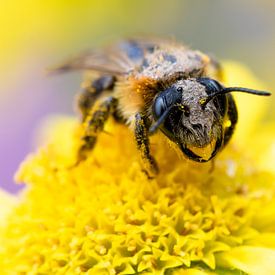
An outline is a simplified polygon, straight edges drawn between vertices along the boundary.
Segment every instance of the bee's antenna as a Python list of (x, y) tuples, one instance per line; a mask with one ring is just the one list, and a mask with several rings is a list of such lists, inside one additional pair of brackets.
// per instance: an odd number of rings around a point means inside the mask
[(248, 93), (256, 95), (264, 96), (268, 96), (272, 94), (269, 92), (257, 90), (247, 88), (237, 87), (227, 87), (229, 88), (224, 88), (222, 89), (222, 93), (236, 92), (241, 92)]
[(212, 94), (204, 100), (201, 101), (201, 105), (204, 107), (205, 107), (207, 103), (213, 99), (215, 97), (219, 95), (228, 93), (233, 92), (240, 92), (252, 94), (262, 96), (269, 96), (272, 94), (269, 92), (263, 91), (246, 88), (238, 87), (227, 87), (229, 88), (224, 88), (219, 91)]

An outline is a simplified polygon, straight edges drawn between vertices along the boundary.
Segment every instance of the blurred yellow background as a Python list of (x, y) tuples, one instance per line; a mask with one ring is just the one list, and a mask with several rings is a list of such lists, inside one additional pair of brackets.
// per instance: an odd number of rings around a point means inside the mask
[[(79, 0), (56, 1), (12, 0), (6, 1), (0, 0), (0, 101), (0, 153), (0, 186), (12, 191), (19, 189), (12, 184), (12, 177), (17, 167), (26, 154), (32, 149), (32, 139), (34, 131), (43, 117), (53, 113), (73, 113), (72, 102), (81, 80), (81, 73), (73, 73), (56, 77), (46, 77), (43, 72), (45, 68), (61, 61), (69, 56), (89, 48), (99, 46), (121, 37), (138, 34), (150, 34), (174, 37), (196, 49), (213, 54), (219, 59), (232, 59), (240, 61), (252, 69), (257, 76), (271, 87), (275, 87), (274, 69), (275, 59), (275, 1), (261, 0), (226, 1), (214, 0), (189, 1), (179, 0)], [(275, 100), (273, 95), (266, 119), (275, 119)]]

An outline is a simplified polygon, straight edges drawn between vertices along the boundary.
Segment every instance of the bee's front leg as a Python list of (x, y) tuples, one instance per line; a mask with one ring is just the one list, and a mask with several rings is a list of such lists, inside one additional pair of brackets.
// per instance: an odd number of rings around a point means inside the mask
[(85, 134), (82, 139), (83, 139), (83, 144), (80, 148), (78, 152), (78, 158), (77, 163), (87, 158), (87, 153), (94, 148), (98, 134), (103, 131), (105, 123), (110, 115), (111, 114), (116, 111), (117, 103), (117, 99), (111, 96), (109, 97), (108, 97), (99, 104), (97, 108), (91, 112), (91, 114), (87, 116), (85, 123), (86, 128), (85, 133)]
[(144, 116), (143, 116), (139, 113), (137, 113), (135, 117), (135, 135), (137, 146), (141, 153), (141, 155), (143, 162), (144, 168), (144, 172), (147, 174), (148, 178), (154, 178), (157, 174), (159, 170), (158, 171), (158, 166), (154, 158), (150, 153), (150, 149), (148, 133), (148, 127), (146, 126), (146, 122)]

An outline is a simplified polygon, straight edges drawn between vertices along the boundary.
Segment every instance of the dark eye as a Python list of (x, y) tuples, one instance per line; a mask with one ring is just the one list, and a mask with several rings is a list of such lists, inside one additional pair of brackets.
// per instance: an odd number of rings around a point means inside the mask
[(198, 78), (197, 81), (204, 86), (205, 86), (207, 94), (210, 95), (214, 93), (219, 92), (222, 88), (223, 90), (223, 88), (220, 83), (219, 83), (213, 79), (207, 78)]
[(167, 106), (165, 100), (162, 96), (160, 96), (156, 98), (153, 108), (153, 113), (156, 119), (160, 118), (161, 116), (167, 108)]
[[(223, 89), (222, 85), (218, 82), (212, 79), (208, 78), (199, 78), (197, 81), (201, 84), (205, 86), (206, 93), (210, 96), (221, 91)], [(221, 94), (217, 96), (213, 99), (214, 106), (218, 109), (216, 110), (220, 110), (221, 115), (224, 116), (226, 111), (226, 96), (222, 94)]]

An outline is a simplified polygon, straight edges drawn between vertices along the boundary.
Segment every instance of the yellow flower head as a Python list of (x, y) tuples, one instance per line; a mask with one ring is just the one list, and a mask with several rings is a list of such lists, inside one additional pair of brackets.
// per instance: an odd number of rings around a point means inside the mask
[[(214, 167), (210, 164), (201, 164), (183, 160), (157, 135), (152, 143), (152, 151), (159, 164), (161, 172), (156, 179), (150, 181), (142, 171), (134, 141), (133, 135), (127, 127), (115, 124), (110, 121), (105, 132), (101, 134), (95, 149), (86, 160), (75, 167), (70, 166), (74, 162), (80, 142), (80, 124), (71, 118), (61, 118), (48, 125), (47, 145), (25, 160), (16, 176), (17, 181), (27, 184), (18, 204), (9, 216), (0, 232), (0, 270), (7, 273), (54, 274), (233, 274), (275, 274), (274, 260), (275, 256), (275, 179), (274, 168), (267, 164), (271, 159), (274, 163), (274, 133), (269, 133), (270, 126), (261, 127), (257, 120), (264, 109), (266, 99), (256, 98), (246, 95), (239, 95), (240, 122), (237, 126), (235, 138), (217, 158)], [(227, 62), (225, 66), (225, 80), (230, 84), (262, 88), (246, 70), (237, 64)]]

